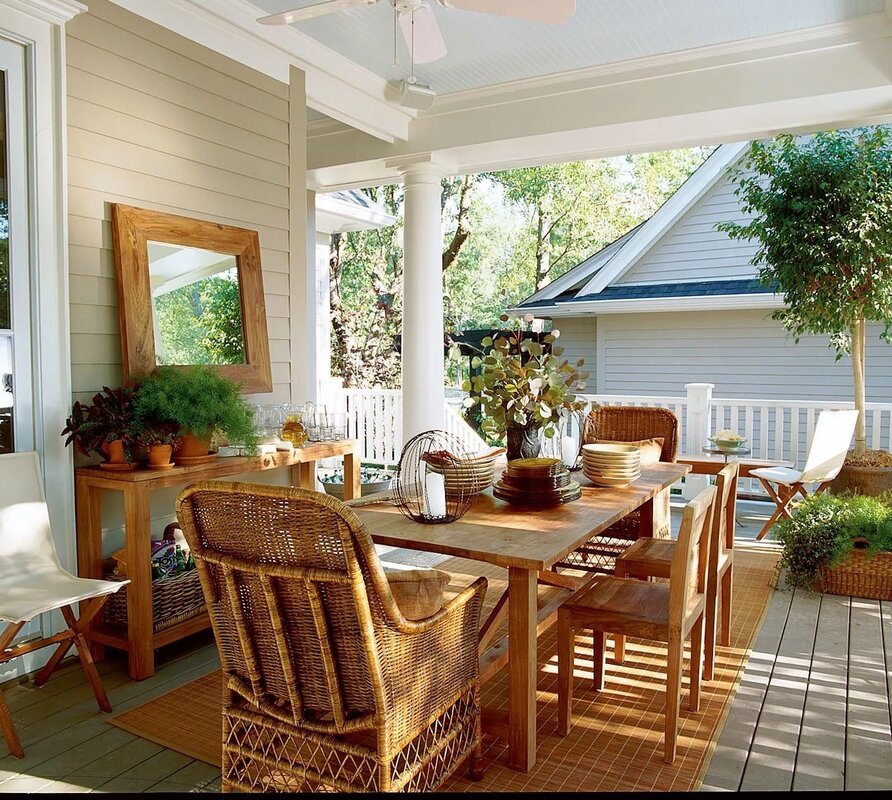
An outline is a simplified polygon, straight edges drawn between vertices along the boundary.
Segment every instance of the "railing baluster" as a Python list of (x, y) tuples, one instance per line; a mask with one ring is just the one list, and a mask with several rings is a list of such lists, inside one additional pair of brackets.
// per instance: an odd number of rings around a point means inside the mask
[(775, 409), (775, 459), (780, 460), (784, 460), (784, 422), (785, 410), (783, 406), (777, 406)]
[(871, 445), (873, 449), (880, 449), (881, 433), (881, 413), (879, 409), (875, 409), (870, 413), (872, 429)]
[(797, 405), (790, 408), (790, 459), (796, 463), (805, 463), (799, 460), (799, 434), (800, 418), (799, 420), (800, 409)]
[(768, 454), (768, 406), (760, 406), (759, 422), (760, 426), (759, 447), (759, 457), (765, 459)]

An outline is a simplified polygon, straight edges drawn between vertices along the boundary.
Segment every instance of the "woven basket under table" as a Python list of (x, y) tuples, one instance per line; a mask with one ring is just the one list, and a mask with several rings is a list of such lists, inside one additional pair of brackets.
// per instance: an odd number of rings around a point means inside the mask
[(826, 593), (869, 599), (892, 600), (892, 553), (881, 552), (870, 557), (865, 549), (854, 549), (845, 560), (832, 569), (823, 568), (816, 588)]
[[(198, 570), (190, 570), (178, 575), (152, 581), (152, 591), (153, 631), (157, 632), (187, 619), (198, 615), (205, 611), (206, 605), (199, 577)], [(105, 605), (105, 620), (110, 625), (127, 626), (127, 585), (117, 592), (111, 595)]]

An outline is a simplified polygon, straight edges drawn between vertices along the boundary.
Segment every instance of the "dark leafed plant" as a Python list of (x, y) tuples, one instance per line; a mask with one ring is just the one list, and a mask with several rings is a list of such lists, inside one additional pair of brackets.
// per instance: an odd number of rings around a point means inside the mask
[(831, 568), (840, 563), (858, 543), (865, 544), (870, 554), (892, 550), (892, 496), (833, 495), (825, 492), (810, 497), (800, 504), (789, 519), (784, 519), (775, 526), (772, 534), (784, 546), (779, 566), (786, 570), (786, 583), (792, 588), (812, 589), (823, 567)]
[(855, 435), (855, 453), (865, 451), (865, 350), (866, 322), (873, 321), (884, 325), (882, 336), (889, 341), (892, 323), (892, 136), (886, 127), (850, 131), (824, 132), (804, 140), (785, 134), (769, 142), (754, 142), (733, 175), (744, 211), (755, 216), (748, 224), (724, 222), (717, 226), (734, 239), (755, 240), (760, 246), (752, 262), (758, 266), (761, 282), (783, 294), (785, 307), (772, 315), (798, 339), (804, 334), (827, 334), (839, 357), (852, 355), (855, 406), (860, 412)]
[(102, 391), (94, 395), (90, 405), (75, 402), (61, 435), (67, 436), (65, 444), (72, 445), (83, 454), (102, 453), (106, 444), (116, 440), (122, 440), (129, 461), (131, 447), (135, 442), (140, 429), (134, 409), (135, 390), (132, 386), (115, 389), (103, 387)]
[(137, 417), (147, 424), (171, 423), (200, 437), (218, 431), (223, 433), (232, 441), (242, 443), (251, 450), (256, 449), (258, 440), (254, 428), (252, 411), (241, 396), (239, 384), (207, 366), (193, 366), (188, 368), (160, 367), (152, 374), (142, 379), (135, 403)]
[(174, 424), (154, 423), (148, 423), (137, 437), (137, 442), (144, 447), (148, 448), (157, 445), (169, 445), (176, 448), (181, 439), (179, 432), (178, 426)]
[(482, 430), (500, 437), (510, 428), (528, 429), (541, 428), (545, 436), (551, 439), (555, 434), (561, 410), (581, 410), (586, 403), (575, 394), (583, 390), (588, 374), (580, 370), (584, 363), (581, 358), (573, 365), (561, 357), (564, 349), (555, 344), (560, 332), (555, 330), (545, 336), (542, 344), (524, 330), (524, 321), (501, 315), (502, 328), (495, 336), (483, 338), (484, 355), (472, 358), (471, 367), (480, 371), (464, 382), (463, 387), (470, 394), (464, 401), (467, 408), (478, 406), (482, 416)]

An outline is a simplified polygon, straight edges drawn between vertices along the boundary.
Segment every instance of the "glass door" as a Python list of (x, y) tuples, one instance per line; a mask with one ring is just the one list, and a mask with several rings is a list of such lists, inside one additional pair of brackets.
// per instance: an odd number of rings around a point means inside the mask
[(34, 449), (33, 415), (31, 405), (31, 390), (30, 271), (26, 144), (26, 130), (24, 49), (17, 44), (0, 39), (0, 454)]

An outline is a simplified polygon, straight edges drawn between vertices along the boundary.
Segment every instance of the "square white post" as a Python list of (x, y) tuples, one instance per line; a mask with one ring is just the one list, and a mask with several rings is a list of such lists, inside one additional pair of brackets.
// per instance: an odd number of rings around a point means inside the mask
[[(707, 383), (691, 383), (685, 385), (687, 397), (686, 412), (686, 431), (684, 453), (691, 456), (703, 455), (703, 447), (707, 444), (710, 433), (712, 392), (715, 384)], [(687, 475), (682, 487), (682, 495), (685, 500), (690, 500), (708, 484), (708, 476), (698, 475)]]

